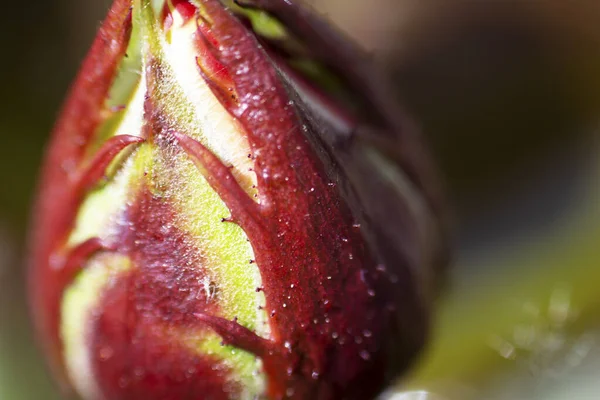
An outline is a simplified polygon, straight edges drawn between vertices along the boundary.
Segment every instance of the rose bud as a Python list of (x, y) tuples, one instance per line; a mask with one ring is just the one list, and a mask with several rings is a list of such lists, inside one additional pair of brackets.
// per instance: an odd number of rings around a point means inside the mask
[(64, 388), (84, 399), (372, 399), (407, 367), (426, 341), (430, 307), (445, 264), (445, 226), (442, 202), (428, 155), (400, 107), (386, 94), (387, 84), (362, 54), (320, 19), (289, 0), (226, 2), (215, 0), (116, 0), (100, 29), (55, 128), (44, 166), (31, 234), (30, 296), (37, 329), (54, 371)]

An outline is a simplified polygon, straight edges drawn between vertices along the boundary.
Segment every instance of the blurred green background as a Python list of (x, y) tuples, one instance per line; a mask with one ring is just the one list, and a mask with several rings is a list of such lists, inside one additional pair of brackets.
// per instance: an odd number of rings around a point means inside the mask
[[(449, 288), (439, 301), (431, 344), (416, 367), (402, 380), (396, 399), (600, 399), (598, 372), (600, 364), (600, 192), (600, 149), (597, 133), (600, 123), (600, 3), (596, 0), (498, 0), (491, 2), (459, 0), (313, 0), (308, 2), (323, 12), (374, 54), (393, 76), (400, 97), (421, 125), (438, 159), (455, 212), (455, 259)], [(23, 259), (28, 215), (43, 147), (67, 89), (108, 6), (109, 1), (33, 0), (4, 3), (5, 19), (0, 28), (2, 96), (0, 102), (0, 400), (58, 399), (33, 341), (26, 308)], [(430, 397), (418, 397), (423, 389)]]

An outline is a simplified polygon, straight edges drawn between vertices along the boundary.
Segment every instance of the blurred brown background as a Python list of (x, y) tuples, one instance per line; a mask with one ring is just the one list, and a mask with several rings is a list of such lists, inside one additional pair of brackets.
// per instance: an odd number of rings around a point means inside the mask
[[(600, 282), (600, 254), (595, 245), (600, 239), (596, 130), (600, 108), (600, 2), (593, 0), (500, 0), (487, 2), (460, 0), (313, 0), (308, 2), (341, 26), (385, 65), (397, 86), (399, 95), (426, 133), (439, 162), (456, 214), (456, 259), (451, 286), (436, 315), (437, 327), (430, 350), (403, 384), (406, 389), (424, 388), (448, 398), (550, 398), (561, 394), (558, 388), (577, 385), (567, 398), (600, 399), (600, 390), (592, 384), (599, 358), (596, 349), (599, 293), (596, 297), (593, 282)], [(60, 104), (110, 1), (34, 0), (26, 2), (8, 2), (3, 5), (6, 17), (0, 29), (2, 94), (0, 106), (0, 400), (58, 399), (33, 342), (26, 309), (23, 262), (27, 220), (39, 162)], [(544, 315), (561, 306), (578, 314), (560, 322)], [(576, 366), (571, 358), (575, 350), (583, 354)], [(568, 301), (554, 298), (568, 292)], [(574, 367), (555, 370), (566, 363)]]

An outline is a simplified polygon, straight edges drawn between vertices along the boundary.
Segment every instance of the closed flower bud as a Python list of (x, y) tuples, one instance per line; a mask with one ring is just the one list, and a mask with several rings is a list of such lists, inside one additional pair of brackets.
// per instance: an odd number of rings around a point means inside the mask
[(64, 387), (86, 400), (187, 399), (371, 399), (407, 367), (426, 340), (430, 304), (445, 260), (442, 204), (426, 152), (394, 102), (384, 95), (386, 85), (355, 49), (317, 17), (287, 0), (257, 1), (180, 0), (115, 0), (82, 68), (56, 126), (46, 158), (31, 234), (30, 296), (37, 329), (55, 374)]

